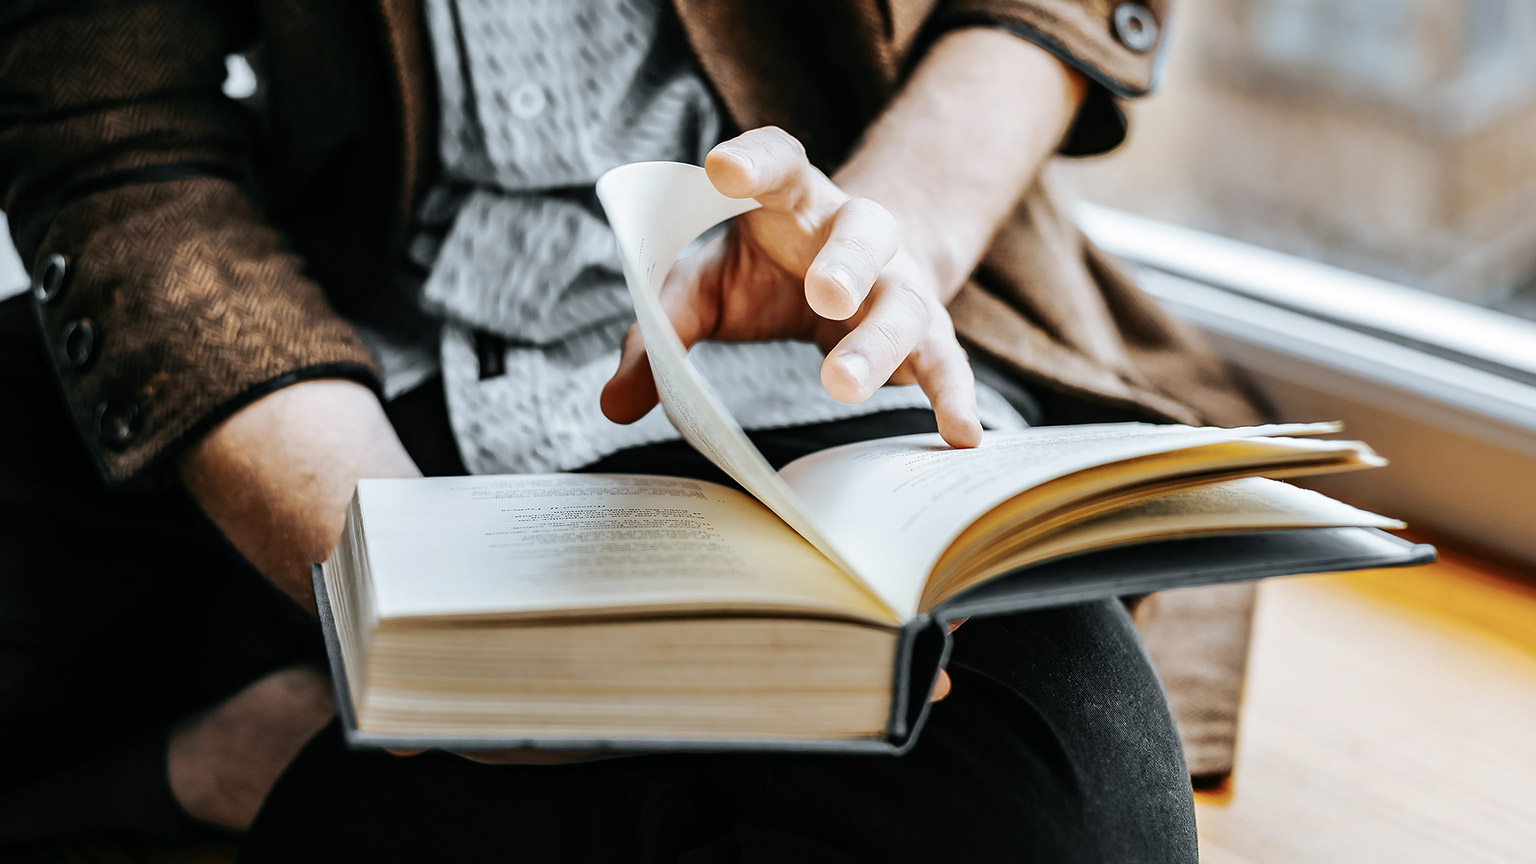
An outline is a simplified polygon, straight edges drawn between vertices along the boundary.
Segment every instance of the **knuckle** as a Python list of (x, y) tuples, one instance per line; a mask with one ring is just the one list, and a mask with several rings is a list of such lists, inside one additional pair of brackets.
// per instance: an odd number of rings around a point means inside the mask
[(915, 372), (923, 379), (931, 378), (934, 374), (942, 368), (942, 351), (929, 339), (921, 342), (911, 352), (909, 359)]
[(883, 262), (879, 261), (879, 252), (868, 236), (861, 233), (840, 234), (830, 242), (837, 257), (845, 259), (854, 266), (855, 271), (871, 275), (878, 271)]
[(935, 372), (942, 374), (952, 384), (974, 381), (974, 373), (964, 352), (953, 339), (931, 339), (924, 345), (923, 358), (924, 363)]
[(904, 281), (895, 286), (891, 294), (891, 302), (906, 317), (925, 332), (929, 329), (934, 317), (932, 306), (925, 295), (910, 282)]
[(858, 216), (860, 220), (869, 223), (873, 229), (883, 231), (894, 237), (898, 232), (898, 224), (893, 214), (885, 207), (872, 199), (860, 197), (851, 198), (843, 205), (845, 209)]
[(803, 160), (806, 156), (806, 152), (802, 143), (795, 137), (779, 126), (771, 125), (760, 128), (765, 145), (777, 151), (783, 152)]
[(885, 317), (872, 317), (865, 322), (866, 337), (873, 349), (871, 353), (875, 353), (887, 358), (892, 362), (898, 362), (904, 359), (909, 352), (911, 341), (899, 323)]

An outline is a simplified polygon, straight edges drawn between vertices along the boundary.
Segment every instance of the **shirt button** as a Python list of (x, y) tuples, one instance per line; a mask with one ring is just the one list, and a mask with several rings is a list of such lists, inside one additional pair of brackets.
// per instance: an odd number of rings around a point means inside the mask
[(65, 284), (68, 273), (68, 260), (63, 255), (55, 253), (47, 256), (34, 277), (32, 288), (34, 295), (40, 303), (48, 303), (60, 294)]
[(109, 399), (98, 404), (96, 414), (99, 439), (107, 447), (114, 450), (126, 447), (139, 429), (141, 417), (140, 409), (134, 401), (119, 399)]
[(1143, 5), (1131, 1), (1116, 6), (1114, 14), (1114, 30), (1117, 37), (1127, 48), (1137, 53), (1145, 53), (1156, 44), (1159, 33), (1159, 26), (1152, 12)]
[(510, 103), (511, 109), (515, 116), (525, 120), (534, 118), (542, 114), (548, 105), (548, 101), (543, 89), (535, 84), (525, 83), (516, 88), (512, 93)]
[(61, 330), (58, 348), (58, 357), (61, 364), (67, 369), (78, 371), (87, 366), (96, 355), (99, 342), (99, 332), (93, 320), (87, 316), (66, 323)]

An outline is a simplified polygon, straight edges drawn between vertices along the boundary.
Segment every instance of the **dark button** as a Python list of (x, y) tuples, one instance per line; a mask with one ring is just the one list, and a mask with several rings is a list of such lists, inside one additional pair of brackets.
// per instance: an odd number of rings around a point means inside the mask
[(86, 367), (95, 357), (99, 343), (98, 330), (93, 320), (88, 317), (68, 321), (61, 330), (58, 348), (59, 362), (67, 369), (78, 371)]
[(104, 445), (112, 449), (120, 449), (127, 446), (139, 429), (141, 413), (137, 404), (131, 400), (111, 399), (99, 403), (96, 413), (99, 438)]
[(60, 254), (55, 253), (47, 256), (35, 275), (32, 286), (35, 297), (42, 303), (48, 303), (59, 295), (64, 287), (69, 268), (67, 258)]
[(1137, 53), (1144, 53), (1149, 50), (1156, 44), (1159, 33), (1159, 26), (1152, 12), (1144, 6), (1138, 3), (1126, 2), (1117, 6), (1114, 13), (1114, 28), (1117, 38), (1128, 48)]

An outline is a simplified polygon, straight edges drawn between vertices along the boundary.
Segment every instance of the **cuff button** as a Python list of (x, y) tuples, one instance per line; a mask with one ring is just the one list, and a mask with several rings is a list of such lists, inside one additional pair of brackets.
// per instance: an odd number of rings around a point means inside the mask
[(1144, 53), (1152, 49), (1158, 40), (1159, 28), (1156, 18), (1149, 9), (1139, 3), (1128, 2), (1117, 5), (1114, 12), (1114, 32), (1119, 41), (1133, 52)]
[(33, 293), (40, 303), (48, 303), (57, 297), (63, 290), (69, 270), (68, 259), (63, 255), (55, 253), (47, 256), (35, 274), (32, 285)]
[(85, 317), (67, 322), (61, 330), (58, 348), (59, 363), (67, 369), (74, 371), (82, 370), (95, 358), (100, 341), (98, 329), (91, 318)]
[(99, 440), (110, 449), (122, 449), (128, 445), (140, 429), (141, 413), (137, 403), (128, 400), (110, 399), (98, 404), (96, 414)]

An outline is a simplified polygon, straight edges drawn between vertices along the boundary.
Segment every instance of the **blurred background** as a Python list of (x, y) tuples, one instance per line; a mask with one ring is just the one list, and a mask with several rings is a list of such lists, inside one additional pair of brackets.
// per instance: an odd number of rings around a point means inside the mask
[(1536, 3), (1529, 0), (1179, 0), (1170, 22), (1164, 83), (1157, 95), (1133, 106), (1130, 142), (1112, 157), (1065, 165), (1063, 173), (1092, 201), (1317, 260), (1427, 291), (1536, 319)]
[(1203, 862), (1520, 862), (1536, 858), (1536, 610), (1536, 3), (1531, 0), (1178, 0), (1169, 27), (1164, 83), (1157, 94), (1132, 106), (1131, 139), (1106, 159), (1057, 162), (1055, 177), (1085, 201), (1081, 220), (1095, 240), (1140, 266), (1144, 286), (1191, 320), (1258, 385), (1283, 420), (1343, 418), (1348, 436), (1368, 440), (1393, 463), (1377, 476), (1317, 481), (1323, 491), (1407, 520), (1415, 537), (1437, 543), (1442, 562), (1414, 570), (1272, 580), (1260, 586), (1233, 775), (1224, 788), (1196, 795)]

